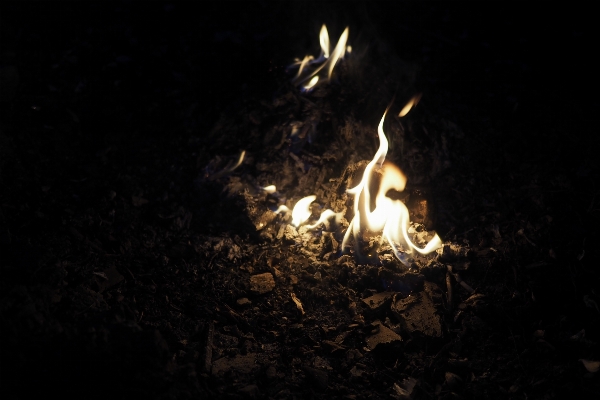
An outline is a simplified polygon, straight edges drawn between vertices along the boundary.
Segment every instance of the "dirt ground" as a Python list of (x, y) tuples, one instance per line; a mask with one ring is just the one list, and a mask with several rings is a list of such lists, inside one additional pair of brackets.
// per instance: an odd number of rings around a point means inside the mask
[[(598, 270), (599, 176), (595, 88), (591, 12), (583, 10), (517, 10), (510, 4), (380, 2), (316, 3), (235, 3), (122, 2), (118, 3), (3, 3), (0, 18), (0, 253), (1, 391), (4, 399), (26, 399), (38, 394), (63, 398), (234, 399), (529, 399), (596, 398), (600, 392), (600, 276)], [(345, 253), (339, 245), (355, 210), (348, 192), (378, 149), (377, 124), (388, 106), (384, 129), (390, 144), (387, 159), (400, 167), (408, 179), (405, 191), (388, 194), (406, 203), (412, 222), (410, 236), (422, 246), (438, 233), (444, 246), (429, 255), (404, 254), (402, 263), (376, 233)], [(288, 68), (295, 58), (319, 52), (318, 31), (326, 22), (333, 46), (347, 25), (352, 51), (337, 65), (332, 79), (305, 93), (291, 82), (294, 72)], [(286, 214), (273, 212), (282, 204), (290, 208), (304, 196), (316, 195), (311, 223), (326, 207), (343, 216), (338, 224), (294, 227)], [(398, 111), (417, 93), (423, 94), (420, 103), (401, 119)]]

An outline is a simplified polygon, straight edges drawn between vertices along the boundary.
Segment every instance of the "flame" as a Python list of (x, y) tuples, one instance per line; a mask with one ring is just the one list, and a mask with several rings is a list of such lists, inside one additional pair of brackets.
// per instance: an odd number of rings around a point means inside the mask
[(418, 93), (410, 99), (407, 103), (398, 114), (399, 117), (403, 117), (408, 114), (409, 111), (418, 104), (421, 98), (422, 94)]
[(330, 79), (335, 65), (339, 59), (344, 57), (346, 49), (346, 44), (348, 37), (349, 33), (349, 29), (347, 26), (346, 28), (340, 37), (336, 46), (331, 56), (328, 60), (323, 66), (329, 64), (328, 69), (328, 79)]
[(340, 215), (329, 209), (326, 209), (326, 210), (322, 212), (319, 219), (315, 224), (309, 225), (306, 227), (309, 229), (313, 229), (317, 228), (320, 224), (324, 224), (328, 229), (329, 227), (329, 219), (335, 216), (337, 219)]
[[(347, 250), (351, 236), (354, 240), (355, 253), (360, 254), (359, 240), (366, 227), (366, 233), (375, 233), (382, 232), (382, 238), (387, 240), (399, 260), (406, 264), (407, 259), (404, 253), (411, 254), (413, 249), (423, 254), (427, 254), (441, 246), (442, 242), (437, 234), (423, 249), (416, 246), (409, 237), (408, 230), (410, 222), (408, 209), (402, 201), (392, 199), (386, 196), (387, 192), (392, 189), (400, 192), (404, 190), (407, 179), (400, 169), (391, 163), (384, 160), (388, 150), (388, 141), (383, 130), (383, 124), (388, 111), (386, 109), (378, 126), (378, 135), (380, 142), (380, 146), (373, 159), (366, 167), (360, 182), (356, 187), (346, 190), (349, 194), (354, 195), (354, 206), (355, 214), (345, 234), (342, 244), (342, 250)], [(378, 183), (372, 178), (379, 175), (379, 187), (375, 196), (374, 209), (372, 209), (371, 195), (372, 185)], [(403, 252), (398, 248), (402, 244)]]
[(274, 212), (275, 214), (284, 213), (289, 213), (290, 211), (288, 207), (284, 205), (280, 205), (276, 211)]
[[(351, 53), (351, 47), (347, 45), (349, 31), (348, 27), (344, 30), (332, 52), (330, 52), (330, 45), (329, 36), (325, 23), (320, 30), (319, 40), (321, 48), (321, 55), (316, 59), (310, 55), (305, 56), (301, 61), (297, 59), (290, 67), (298, 66), (298, 71), (292, 82), (296, 85), (302, 85), (302, 91), (309, 91), (320, 81), (322, 82), (331, 79), (335, 66), (339, 60), (343, 58), (346, 52)], [(327, 72), (326, 78), (319, 76), (322, 70)]]
[(330, 49), (329, 37), (327, 29), (325, 24), (323, 24), (319, 35), (320, 43), (322, 51), (322, 54), (324, 58), (329, 58), (329, 47)]
[(271, 194), (275, 193), (277, 190), (275, 185), (268, 185), (270, 186), (262, 187), (262, 188), (266, 193)]
[(309, 90), (313, 88), (316, 84), (318, 82), (319, 78), (318, 76), (314, 76), (309, 82), (309, 83), (304, 86), (304, 90)]
[(314, 57), (309, 55), (307, 57), (306, 55), (302, 61), (301, 61), (297, 75), (299, 78), (303, 71), (310, 61), (314, 60)]
[(292, 211), (292, 224), (297, 227), (310, 218), (311, 214), (310, 207), (311, 203), (315, 201), (317, 196), (312, 195), (303, 198), (297, 202)]

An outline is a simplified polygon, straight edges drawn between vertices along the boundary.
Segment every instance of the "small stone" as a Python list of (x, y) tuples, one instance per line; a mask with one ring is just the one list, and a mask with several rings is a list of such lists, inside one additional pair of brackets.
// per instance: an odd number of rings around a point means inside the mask
[(375, 321), (372, 325), (376, 327), (376, 333), (366, 338), (367, 346), (372, 350), (382, 345), (386, 345), (402, 341), (402, 338), (397, 334), (385, 326), (379, 321)]
[(256, 363), (257, 355), (253, 353), (249, 353), (245, 355), (238, 354), (233, 357), (222, 357), (213, 362), (212, 371), (213, 375), (221, 377), (231, 370), (237, 371), (241, 373), (248, 374), (258, 371), (260, 369), (260, 365)]
[(99, 273), (94, 274), (101, 279), (97, 279), (98, 291), (100, 293), (104, 292), (105, 290), (114, 286), (120, 283), (125, 279), (118, 271), (114, 265)]
[(445, 375), (445, 386), (453, 390), (456, 390), (462, 385), (463, 381), (458, 375), (451, 372), (446, 372)]
[(253, 218), (253, 222), (257, 231), (259, 231), (263, 229), (275, 218), (276, 214), (275, 214), (271, 211), (266, 211), (263, 213)]
[(321, 370), (311, 367), (305, 366), (301, 369), (306, 373), (309, 380), (314, 386), (317, 391), (326, 391), (328, 384), (328, 375), (326, 371)]
[(250, 289), (253, 293), (258, 294), (262, 294), (267, 293), (271, 291), (275, 288), (275, 282), (272, 274), (270, 272), (254, 275), (250, 279)]
[(411, 333), (419, 332), (426, 336), (434, 338), (441, 338), (442, 334), (442, 328), (440, 319), (431, 294), (435, 292), (433, 288), (434, 284), (426, 282), (424, 291), (415, 294), (405, 298), (398, 299), (392, 303), (391, 310), (395, 317), (400, 321), (403, 331)]
[(238, 305), (244, 307), (249, 306), (253, 303), (247, 298), (241, 298), (237, 300), (237, 303)]
[(394, 294), (393, 292), (380, 292), (382, 293), (377, 293), (373, 295), (362, 300), (371, 310), (376, 310), (381, 308), (389, 301), (390, 301)]
[(294, 226), (288, 224), (285, 228), (283, 235), (283, 239), (288, 243), (294, 243), (295, 241), (298, 236), (298, 232), (295, 228)]
[(243, 398), (250, 399), (255, 399), (259, 398), (260, 394), (260, 391), (257, 385), (249, 385), (240, 389), (239, 392), (243, 397)]
[(275, 379), (277, 376), (277, 372), (276, 368), (272, 365), (270, 365), (265, 371), (265, 376), (270, 380)]

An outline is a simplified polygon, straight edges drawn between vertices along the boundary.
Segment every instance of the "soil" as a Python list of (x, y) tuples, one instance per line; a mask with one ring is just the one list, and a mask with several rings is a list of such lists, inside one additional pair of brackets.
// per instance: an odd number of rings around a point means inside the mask
[[(3, 3), (0, 30), (0, 250), (1, 390), (7, 400), (41, 395), (75, 398), (390, 399), (526, 399), (595, 398), (600, 392), (600, 277), (598, 273), (599, 168), (594, 137), (598, 100), (584, 96), (596, 88), (592, 59), (591, 11), (550, 10), (548, 19), (514, 6), (430, 3), (218, 3), (127, 2), (119, 3)], [(399, 166), (407, 177), (406, 190), (387, 194), (404, 202), (410, 211), (412, 237), (421, 247), (439, 233), (444, 246), (428, 255), (400, 252), (402, 261), (378, 233), (363, 236), (351, 249), (341, 249), (342, 238), (355, 211), (349, 193), (378, 149), (377, 125), (387, 107), (384, 129), (390, 144), (387, 160)], [(293, 58), (319, 54), (317, 34), (325, 22), (334, 46), (344, 27), (349, 25), (352, 50), (337, 66), (332, 78), (307, 92), (291, 83)], [(313, 194), (311, 224), (328, 208), (341, 217), (313, 228), (292, 225), (289, 214), (274, 211)], [(422, 100), (403, 118), (397, 113), (416, 93)]]

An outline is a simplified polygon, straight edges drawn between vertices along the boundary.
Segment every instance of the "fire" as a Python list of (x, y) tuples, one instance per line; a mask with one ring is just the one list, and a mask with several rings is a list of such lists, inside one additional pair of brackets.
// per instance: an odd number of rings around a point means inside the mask
[[(305, 56), (302, 61), (298, 60), (289, 67), (298, 67), (298, 72), (292, 81), (295, 85), (300, 86), (302, 91), (309, 91), (313, 89), (318, 82), (323, 82), (327, 81), (331, 78), (335, 66), (339, 60), (343, 58), (346, 53), (351, 51), (351, 47), (347, 45), (349, 30), (348, 26), (342, 33), (334, 49), (330, 53), (330, 43), (329, 36), (325, 23), (321, 28), (319, 36), (319, 40), (321, 48), (321, 55), (316, 59), (310, 55)], [(326, 70), (327, 75), (321, 73)]]
[(410, 99), (408, 103), (401, 110), (398, 115), (399, 117), (403, 117), (408, 114), (409, 111), (418, 104), (421, 98), (422, 94), (418, 93)]
[[(378, 126), (379, 148), (373, 158), (368, 164), (358, 185), (346, 191), (354, 197), (354, 215), (346, 231), (341, 245), (342, 251), (346, 252), (350, 247), (349, 243), (353, 240), (355, 254), (361, 258), (361, 243), (376, 235), (380, 235), (380, 244), (385, 239), (389, 244), (397, 258), (405, 264), (409, 264), (407, 254), (411, 254), (415, 250), (422, 254), (427, 254), (441, 247), (442, 242), (437, 233), (424, 248), (418, 247), (411, 239), (409, 232), (410, 222), (408, 209), (402, 201), (393, 199), (387, 196), (390, 190), (401, 192), (405, 189), (407, 178), (399, 168), (390, 162), (385, 160), (389, 144), (384, 132), (383, 126), (388, 109), (383, 115)], [(311, 216), (311, 204), (316, 200), (316, 196), (312, 195), (303, 198), (297, 202), (292, 211), (292, 224), (297, 227), (305, 223)], [(316, 229), (323, 223), (328, 230), (330, 226), (329, 221), (334, 218), (339, 222), (342, 218), (342, 214), (328, 209), (321, 213), (319, 220), (311, 225), (307, 225), (307, 229)], [(417, 95), (403, 108), (408, 109), (404, 115), (419, 101)], [(282, 206), (276, 212), (289, 212), (288, 207)]]
[[(350, 239), (354, 240), (355, 251), (359, 256), (361, 252), (360, 243), (363, 235), (382, 233), (381, 240), (387, 240), (398, 259), (406, 264), (406, 254), (411, 254), (413, 249), (422, 254), (427, 254), (441, 247), (442, 242), (437, 234), (424, 248), (420, 248), (413, 243), (409, 236), (408, 229), (410, 225), (409, 214), (407, 207), (402, 201), (392, 199), (386, 195), (390, 190), (403, 191), (405, 187), (407, 179), (400, 169), (391, 163), (385, 161), (388, 149), (388, 141), (383, 130), (383, 124), (387, 113), (386, 109), (378, 126), (378, 135), (380, 142), (380, 146), (373, 159), (366, 167), (360, 183), (355, 187), (346, 191), (354, 197), (354, 206), (355, 214), (345, 234), (342, 244), (344, 252), (348, 248)], [(380, 177), (379, 187), (375, 195), (374, 209), (372, 209), (371, 193), (375, 175)]]

